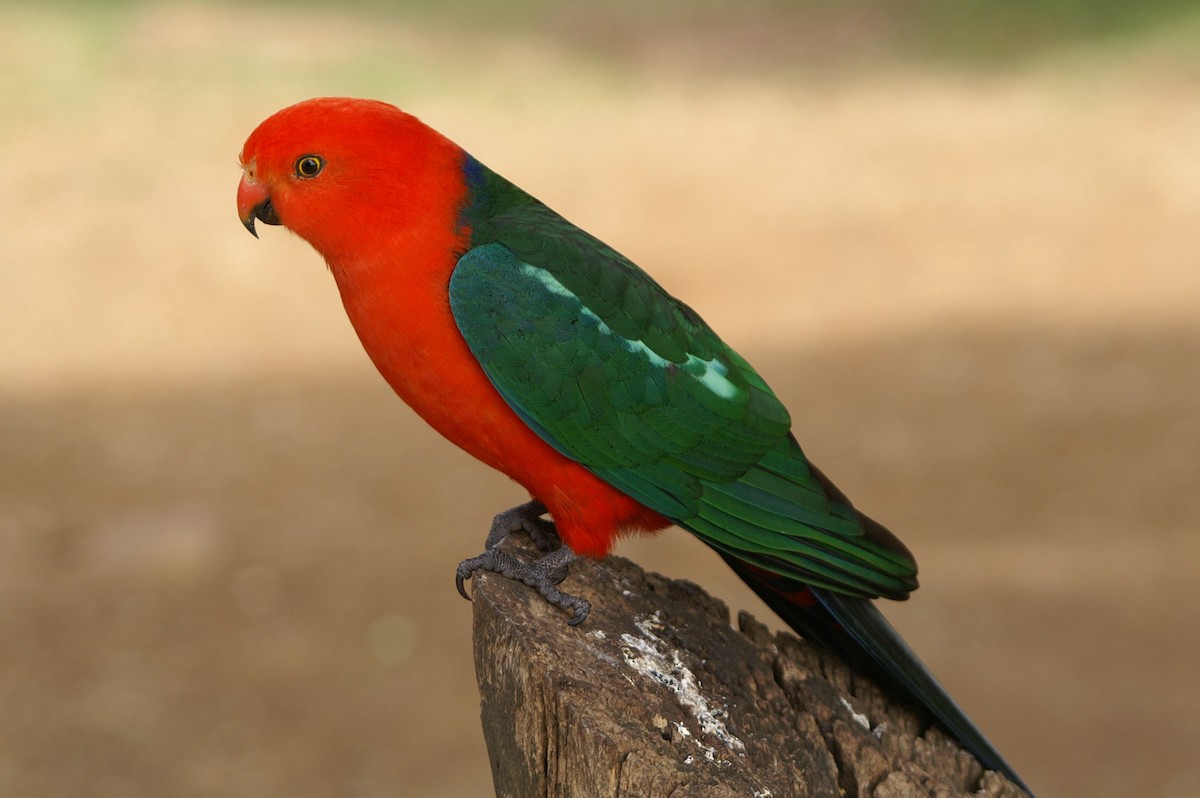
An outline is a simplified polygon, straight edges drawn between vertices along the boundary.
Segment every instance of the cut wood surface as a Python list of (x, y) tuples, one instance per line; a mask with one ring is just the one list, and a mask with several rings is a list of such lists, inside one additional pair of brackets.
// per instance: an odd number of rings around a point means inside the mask
[[(474, 577), (474, 651), (482, 705), (482, 721), (498, 798), (635, 796), (683, 798), (846, 796), (881, 798), (1026, 795), (999, 774), (985, 770), (946, 733), (913, 708), (903, 705), (829, 653), (790, 634), (775, 634), (744, 612), (733, 629), (727, 607), (695, 585), (646, 572), (622, 557), (576, 562), (561, 588), (590, 600), (594, 608), (581, 626), (568, 626), (566, 616), (524, 585), (488, 573)], [(535, 553), (526, 542), (504, 542), (528, 558)]]

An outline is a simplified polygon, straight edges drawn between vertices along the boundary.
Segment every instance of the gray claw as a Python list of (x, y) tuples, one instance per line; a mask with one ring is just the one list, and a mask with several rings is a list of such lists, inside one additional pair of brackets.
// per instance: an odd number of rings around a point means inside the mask
[(544, 551), (550, 551), (557, 548), (561, 543), (553, 523), (541, 517), (547, 512), (546, 506), (535, 499), (526, 503), (497, 514), (494, 518), (485, 543), (485, 550), (490, 550), (511, 533), (525, 530), (538, 548)]
[(456, 570), (456, 586), (461, 596), (471, 600), (465, 588), (465, 581), (480, 571), (492, 572), (521, 582), (535, 589), (547, 602), (572, 613), (569, 625), (576, 625), (582, 622), (590, 611), (592, 605), (586, 600), (564, 592), (554, 585), (564, 579), (571, 563), (578, 557), (566, 545), (561, 545), (555, 550), (532, 562), (524, 562), (498, 547), (489, 548), (479, 556), (461, 561)]

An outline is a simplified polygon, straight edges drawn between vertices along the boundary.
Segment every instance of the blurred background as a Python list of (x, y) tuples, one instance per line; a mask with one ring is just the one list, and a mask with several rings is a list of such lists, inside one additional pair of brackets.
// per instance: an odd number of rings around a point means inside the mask
[[(441, 441), (392, 396), (359, 348), (324, 265), (308, 246), (275, 227), (253, 241), (235, 217), (238, 150), (253, 126), (283, 105), (318, 94), (370, 95), (398, 103), (653, 272), (755, 363), (790, 407), (805, 450), (859, 505), (897, 531), (921, 560), (923, 589), (884, 610), (1041, 796), (1200, 796), (1200, 294), (1200, 17), (1187, 2), (739, 2), (591, 3), (514, 0), (502, 3), (0, 3), (0, 220), (0, 795), (78, 798), (241, 796), (462, 796), (491, 794), (471, 659), (470, 607), (453, 592), (452, 567), (479, 550), (492, 513), (524, 500), (520, 489)], [(677, 530), (623, 545), (619, 553), (769, 616), (701, 544)]]

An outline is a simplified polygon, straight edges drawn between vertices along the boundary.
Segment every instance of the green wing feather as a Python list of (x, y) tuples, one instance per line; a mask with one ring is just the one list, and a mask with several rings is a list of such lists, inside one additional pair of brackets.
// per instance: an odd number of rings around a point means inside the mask
[(848, 595), (903, 597), (916, 586), (913, 558), (891, 534), (861, 514), (810, 465), (791, 434), (789, 414), (760, 376), (689, 308), (676, 300), (629, 260), (472, 160), (466, 167), (473, 201), (463, 210), (463, 223), (472, 230), (471, 248), (462, 254), (449, 283), (450, 304), (458, 327), (493, 384), (511, 406), (544, 440), (612, 485), (694, 533), (716, 549), (762, 569)]

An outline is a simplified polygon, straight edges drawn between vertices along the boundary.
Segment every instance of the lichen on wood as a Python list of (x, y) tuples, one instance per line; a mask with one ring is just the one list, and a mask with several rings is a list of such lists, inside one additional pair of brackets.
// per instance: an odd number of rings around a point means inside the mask
[[(488, 573), (474, 576), (474, 642), (482, 721), (498, 798), (668, 798), (808, 798), (911, 798), (969, 796), (1017, 798), (1026, 794), (996, 773), (987, 772), (945, 732), (825, 651), (790, 634), (774, 634), (745, 612), (733, 628), (727, 607), (695, 585), (646, 572), (621, 557), (576, 562), (562, 588), (591, 600), (594, 609), (581, 626), (567, 626), (566, 617), (525, 586)], [(505, 541), (526, 556), (533, 554), (524, 541)]]

